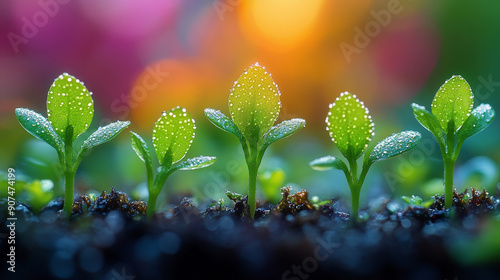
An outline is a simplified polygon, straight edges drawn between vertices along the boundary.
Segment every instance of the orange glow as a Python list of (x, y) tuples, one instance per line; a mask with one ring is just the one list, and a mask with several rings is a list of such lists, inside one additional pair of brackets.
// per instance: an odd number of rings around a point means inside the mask
[(240, 16), (240, 23), (242, 30), (247, 36), (251, 40), (260, 45), (270, 44), (276, 47), (288, 49), (296, 47), (314, 35), (314, 30), (318, 21), (318, 16), (325, 1), (323, 0), (311, 0), (307, 1), (299, 0), (256, 0), (254, 1), (243, 1)]
[[(166, 111), (177, 106), (183, 106), (190, 112), (193, 117), (197, 117), (203, 114), (203, 110), (213, 97), (213, 81), (220, 79), (215, 76), (213, 69), (208, 68), (206, 64), (200, 61), (186, 60), (162, 60), (154, 63), (146, 67), (144, 71), (140, 74), (131, 88), (129, 99), (129, 105), (131, 109), (131, 121), (141, 129), (147, 131), (151, 130), (155, 121), (158, 119), (162, 111)], [(158, 75), (153, 73), (161, 73), (163, 76)]]

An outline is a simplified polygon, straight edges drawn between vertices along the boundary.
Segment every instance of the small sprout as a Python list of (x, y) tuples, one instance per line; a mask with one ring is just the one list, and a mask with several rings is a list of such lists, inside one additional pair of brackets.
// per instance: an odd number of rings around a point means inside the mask
[(401, 199), (405, 202), (411, 206), (421, 206), (425, 208), (429, 208), (429, 207), (434, 201), (435, 200), (431, 198), (430, 200), (424, 201), (423, 201), (421, 197), (413, 195), (411, 197), (407, 196), (402, 196)]
[(215, 161), (215, 157), (201, 156), (181, 161), (184, 157), (190, 148), (195, 135), (195, 122), (185, 108), (176, 107), (167, 112), (163, 112), (155, 124), (153, 131), (153, 146), (160, 166), (157, 170), (156, 178), (154, 176), (152, 154), (144, 139), (136, 133), (131, 131), (132, 147), (140, 159), (145, 163), (147, 172), (147, 181), (149, 196), (148, 200), (147, 217), (151, 218), (155, 212), (157, 198), (165, 183), (169, 175), (177, 170), (192, 170), (206, 167), (212, 165)]
[(283, 169), (279, 168), (272, 171), (266, 171), (260, 174), (258, 178), (263, 194), (268, 202), (273, 204), (277, 204), (281, 199), (281, 197), (279, 189), (284, 186), (285, 180), (285, 173)]
[(265, 151), (270, 144), (277, 140), (290, 136), (305, 126), (305, 120), (297, 118), (284, 121), (277, 125), (273, 126), (278, 117), (281, 108), (280, 93), (270, 74), (265, 68), (256, 63), (248, 69), (238, 78), (230, 92), (229, 101), (229, 107), (231, 119), (226, 116), (218, 110), (210, 109), (205, 109), (205, 114), (212, 123), (219, 128), (235, 135), (239, 140), (242, 146), (245, 156), (249, 173), (249, 186), (248, 203), (250, 207), (250, 214), (253, 220), (255, 214), (256, 200), (256, 182), (258, 169)]
[(358, 218), (359, 201), (360, 191), (368, 170), (374, 162), (390, 158), (406, 152), (416, 146), (421, 137), (420, 133), (413, 131), (404, 131), (390, 136), (378, 143), (372, 150), (367, 152), (363, 158), (363, 162), (361, 171), (358, 175), (358, 165), (357, 160), (368, 147), (368, 145), (374, 135), (374, 125), (367, 109), (362, 102), (348, 92), (344, 92), (331, 104), (326, 121), (328, 130), (331, 138), (343, 155), (347, 160), (348, 165), (342, 160), (329, 155), (312, 161), (310, 165), (313, 169), (321, 171), (332, 169), (338, 169), (343, 171), (346, 177), (351, 193), (352, 204), (351, 213), (351, 220), (354, 224)]
[(76, 138), (88, 129), (92, 121), (94, 110), (92, 95), (87, 89), (81, 81), (66, 73), (64, 73), (57, 78), (51, 86), (48, 93), (47, 102), (47, 111), (48, 119), (33, 111), (25, 108), (18, 108), (15, 110), (16, 116), (21, 125), (30, 133), (37, 138), (45, 142), (56, 149), (63, 171), (65, 179), (65, 194), (64, 213), (69, 220), (71, 214), (74, 195), (74, 177), (84, 154), (93, 147), (104, 143), (112, 139), (128, 126), (130, 122), (117, 121), (106, 126), (100, 127), (84, 141), (75, 156), (74, 153), (74, 142)]
[(414, 116), (420, 124), (434, 135), (439, 145), (444, 161), (445, 208), (450, 208), (452, 204), (453, 194), (453, 169), (464, 141), (468, 138), (478, 133), (487, 127), (492, 121), (495, 115), (494, 111), (489, 104), (481, 104), (473, 110), (473, 94), (469, 85), (465, 79), (460, 76), (453, 76), (443, 84), (436, 94), (432, 103), (432, 113), (428, 111), (424, 107), (414, 103), (412, 105)]

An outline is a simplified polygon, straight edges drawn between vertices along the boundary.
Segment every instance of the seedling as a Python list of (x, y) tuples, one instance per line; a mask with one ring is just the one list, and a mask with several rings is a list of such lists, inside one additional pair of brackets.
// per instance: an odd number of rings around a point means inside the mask
[(163, 112), (155, 124), (152, 139), (154, 150), (160, 165), (158, 169), (155, 178), (153, 172), (153, 163), (151, 151), (143, 138), (136, 133), (131, 131), (132, 147), (141, 160), (145, 163), (147, 172), (147, 180), (149, 196), (148, 199), (147, 218), (152, 217), (155, 212), (157, 198), (167, 179), (170, 174), (177, 170), (194, 170), (212, 165), (215, 161), (215, 157), (201, 156), (181, 161), (185, 156), (192, 144), (195, 134), (195, 122), (185, 108), (176, 107), (167, 112)]
[(411, 206), (420, 206), (425, 208), (429, 208), (429, 206), (436, 200), (432, 199), (432, 198), (426, 201), (423, 201), (421, 197), (413, 195), (411, 197), (407, 196), (402, 196), (401, 199), (405, 202)]
[(339, 169), (343, 171), (346, 177), (351, 193), (351, 220), (354, 224), (358, 218), (358, 213), (360, 193), (361, 188), (369, 169), (374, 162), (390, 158), (401, 154), (415, 147), (419, 141), (421, 137), (420, 133), (413, 131), (405, 131), (391, 135), (380, 142), (373, 148), (365, 152), (360, 173), (358, 171), (358, 165), (357, 160), (368, 147), (368, 145), (374, 135), (374, 125), (368, 110), (361, 101), (358, 100), (355, 95), (344, 92), (332, 103), (326, 119), (327, 129), (332, 140), (347, 160), (349, 166), (342, 160), (329, 155), (310, 162), (310, 166), (314, 169), (321, 171), (331, 169)]
[(74, 143), (78, 136), (87, 130), (92, 121), (94, 111), (92, 95), (87, 89), (81, 81), (66, 73), (64, 73), (57, 78), (51, 86), (48, 93), (47, 102), (47, 113), (48, 119), (37, 113), (29, 109), (23, 108), (17, 108), (15, 112), (18, 120), (25, 130), (37, 138), (45, 142), (56, 149), (63, 172), (65, 181), (65, 192), (64, 213), (69, 220), (71, 215), (74, 196), (74, 178), (79, 165), (85, 153), (95, 146), (102, 144), (112, 139), (128, 126), (131, 123), (127, 121), (118, 121), (99, 128), (87, 138), (79, 148), (75, 156), (75, 150)]
[(443, 84), (436, 94), (432, 103), (432, 113), (428, 111), (424, 107), (414, 103), (412, 105), (414, 115), (420, 124), (434, 135), (439, 145), (444, 162), (445, 207), (450, 208), (452, 204), (453, 196), (453, 169), (463, 143), (468, 138), (478, 133), (487, 127), (493, 120), (495, 113), (489, 104), (481, 104), (473, 110), (473, 94), (470, 86), (465, 79), (460, 76), (453, 76)]
[(218, 110), (210, 109), (205, 109), (205, 114), (212, 123), (219, 128), (235, 135), (239, 140), (242, 146), (244, 152), (249, 174), (249, 188), (248, 201), (251, 219), (253, 219), (255, 214), (256, 200), (256, 182), (258, 169), (265, 151), (271, 143), (291, 135), (300, 129), (305, 126), (305, 120), (297, 118), (286, 120), (277, 125), (273, 126), (278, 117), (281, 108), (280, 93), (270, 74), (265, 69), (256, 62), (240, 76), (231, 90), (229, 98), (229, 107), (231, 119), (226, 116)]

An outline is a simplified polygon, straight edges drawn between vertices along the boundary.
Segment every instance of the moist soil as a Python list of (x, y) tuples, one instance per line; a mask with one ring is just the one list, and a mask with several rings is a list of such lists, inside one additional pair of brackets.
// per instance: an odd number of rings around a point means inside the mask
[[(158, 213), (150, 220), (145, 219), (147, 204), (142, 201), (130, 201), (125, 193), (112, 189), (95, 198), (85, 195), (75, 198), (71, 221), (62, 218), (63, 199), (52, 200), (37, 216), (31, 212), (29, 205), (16, 203), (15, 251), (16, 261), (15, 274), (7, 271), (6, 254), (2, 254), (4, 260), (0, 279), (96, 279), (100, 280), (167, 279), (406, 279), (500, 279), (500, 260), (496, 259), (482, 265), (467, 265), (457, 259), (449, 249), (450, 241), (479, 234), (484, 224), (498, 214), (498, 201), (484, 191), (469, 189), (462, 193), (454, 192), (453, 207), (444, 211), (444, 196), (435, 196), (431, 207), (411, 206), (385, 198), (370, 204), (369, 208), (363, 209), (360, 221), (355, 225), (349, 222), (349, 214), (339, 210), (339, 201), (333, 200), (315, 205), (309, 200), (307, 191), (292, 193), (291, 188), (282, 188), (283, 198), (277, 205), (258, 203), (254, 221), (249, 218), (247, 197), (229, 192), (230, 206), (217, 203), (204, 207), (195, 205), (189, 198), (178, 198), (176, 203), (166, 211)], [(0, 205), (0, 220), (6, 225), (7, 200), (1, 200)], [(11, 247), (1, 238), (0, 251), (5, 253)], [(3, 233), (6, 227), (2, 226), (0, 237), (8, 237), (8, 232)]]

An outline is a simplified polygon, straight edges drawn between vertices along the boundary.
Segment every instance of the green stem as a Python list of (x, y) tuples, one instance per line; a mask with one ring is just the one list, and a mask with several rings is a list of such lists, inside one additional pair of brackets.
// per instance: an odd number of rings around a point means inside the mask
[(148, 219), (152, 217), (154, 215), (156, 208), (156, 204), (158, 196), (169, 175), (174, 171), (166, 168), (167, 167), (162, 166), (160, 168), (152, 186), (150, 186), (149, 179), (149, 175), (148, 178), (148, 192), (149, 192), (147, 212), (146, 211), (147, 217)]
[(357, 224), (358, 219), (359, 215), (359, 211), (360, 191), (360, 186), (356, 184), (354, 184), (351, 188), (351, 205), (350, 220), (352, 224)]
[(256, 183), (258, 167), (255, 161), (252, 162), (248, 164), (249, 178), (249, 187), (248, 202), (251, 218), (254, 219), (256, 206)]
[(72, 213), (72, 209), (74, 200), (74, 183), (75, 173), (71, 171), (66, 171), (64, 172), (65, 182), (65, 194), (64, 207), (63, 211), (65, 216), (69, 219), (70, 219)]
[(63, 209), (64, 214), (68, 220), (71, 218), (72, 211), (74, 199), (74, 183), (76, 171), (73, 167), (73, 127), (69, 124), (66, 129), (65, 142), (64, 161), (62, 165), (65, 181), (65, 197)]
[(153, 215), (154, 215), (156, 207), (156, 203), (159, 193), (160, 192), (151, 191), (150, 189), (149, 193), (148, 204), (146, 215), (149, 220)]
[(454, 160), (450, 159), (445, 159), (444, 179), (445, 191), (445, 208), (448, 209), (452, 206), (453, 196), (453, 173), (455, 162)]

